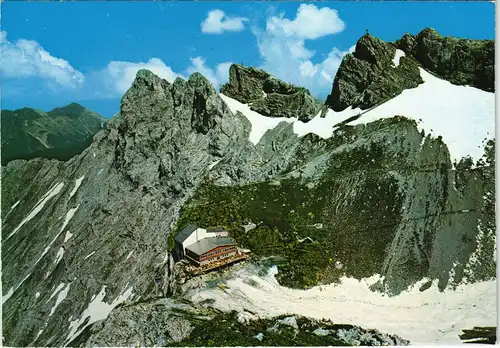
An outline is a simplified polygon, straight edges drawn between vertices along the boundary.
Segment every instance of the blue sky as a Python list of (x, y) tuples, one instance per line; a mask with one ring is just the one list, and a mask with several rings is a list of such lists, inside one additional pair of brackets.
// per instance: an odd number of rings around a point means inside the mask
[(329, 93), (334, 76), (343, 56), (348, 53), (367, 29), (375, 36), (387, 41), (394, 41), (407, 32), (415, 34), (427, 27), (434, 27), (440, 34), (476, 39), (495, 39), (495, 4), (488, 2), (321, 2), (314, 3), (272, 2), (2, 2), (1, 53), (0, 76), (2, 88), (2, 109), (33, 107), (46, 111), (76, 101), (108, 118), (119, 110), (120, 98), (130, 85), (138, 69), (147, 68), (171, 82), (177, 76), (186, 77), (195, 70), (201, 72), (216, 85), (227, 82), (230, 63), (259, 67), (284, 80), (307, 87), (317, 97), (324, 98)]

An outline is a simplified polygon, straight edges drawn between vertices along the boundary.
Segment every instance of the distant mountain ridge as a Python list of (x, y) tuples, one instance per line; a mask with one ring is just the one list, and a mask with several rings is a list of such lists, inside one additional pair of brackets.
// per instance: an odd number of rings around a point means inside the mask
[(91, 142), (94, 135), (104, 128), (106, 121), (102, 116), (76, 103), (72, 103), (65, 106), (56, 108), (47, 112), (30, 108), (24, 108), (16, 110), (1, 110), (1, 133), (2, 139), (1, 144), (2, 166), (16, 159), (30, 159), (38, 157), (63, 160), (67, 160), (84, 150)]

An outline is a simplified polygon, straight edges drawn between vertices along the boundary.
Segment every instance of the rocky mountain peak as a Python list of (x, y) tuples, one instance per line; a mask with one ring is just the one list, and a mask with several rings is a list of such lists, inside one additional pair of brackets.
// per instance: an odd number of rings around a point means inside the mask
[(251, 101), (262, 97), (262, 90), (263, 82), (271, 75), (261, 69), (250, 67), (245, 67), (239, 64), (232, 64), (229, 71), (229, 82), (221, 87), (221, 93), (229, 96), (243, 103), (247, 103)]
[[(251, 123), (199, 73), (170, 83), (147, 70), (140, 70), (121, 102), (121, 110), (82, 153), (65, 162), (42, 159), (10, 162), (2, 171), (2, 239), (3, 335), (8, 346), (53, 346), (172, 345), (181, 331), (189, 333), (208, 301), (176, 304), (171, 297), (186, 298), (195, 291), (170, 254), (172, 238), (179, 229), (192, 222), (200, 226), (221, 226), (230, 231), (239, 244), (254, 251), (257, 257), (279, 256), (283, 260), (275, 279), (283, 286), (303, 289), (320, 284), (329, 284), (345, 276), (360, 279), (379, 274), (384, 276), (370, 288), (396, 295), (425, 278), (430, 280), (419, 289), (424, 292), (436, 279), (440, 290), (457, 285), (464, 279), (470, 282), (494, 278), (495, 202), (494, 197), (494, 141), (490, 145), (483, 162), (474, 169), (465, 161), (453, 168), (445, 141), (419, 130), (416, 120), (398, 116), (354, 126), (338, 126), (327, 140), (313, 133), (298, 137), (292, 123), (284, 122), (266, 132), (256, 144), (249, 142)], [(337, 111), (352, 105), (366, 109), (421, 83), (419, 36), (406, 35), (405, 43), (390, 44), (368, 35), (359, 40), (355, 52), (344, 57), (327, 103)], [(232, 65), (229, 82), (220, 91), (259, 112), (275, 117), (296, 117), (307, 122), (318, 110), (308, 90), (278, 80), (261, 69)], [(196, 316), (177, 317), (169, 314), (178, 305), (196, 309)], [(249, 221), (261, 221), (255, 232), (242, 234), (239, 225)], [(258, 275), (262, 266), (250, 264), (248, 270)], [(442, 39), (425, 39), (427, 46)], [(210, 323), (222, 323), (221, 316)]]
[[(27, 269), (20, 278), (17, 266), (3, 272), (4, 288), (11, 289), (10, 299), (4, 305), (4, 334), (13, 345), (25, 346), (34, 340), (57, 345), (69, 344), (84, 328), (93, 324), (82, 314), (92, 300), (91, 296), (102, 293), (107, 304), (121, 296), (123, 289), (130, 289), (127, 296), (152, 296), (159, 268), (165, 293), (170, 289), (170, 268), (164, 267), (169, 260), (167, 243), (169, 234), (176, 221), (180, 208), (207, 175), (212, 165), (230, 153), (241, 154), (241, 148), (248, 145), (249, 123), (240, 115), (232, 113), (207, 79), (200, 74), (192, 74), (188, 80), (178, 79), (171, 84), (146, 70), (141, 70), (121, 101), (121, 111), (109, 123), (108, 127), (94, 137), (93, 143), (80, 155), (67, 162), (48, 161), (41, 159), (27, 162), (15, 161), (2, 170), (3, 179), (9, 177), (14, 178), (2, 193), (2, 206), (13, 206), (18, 200), (18, 210), (2, 220), (3, 237), (11, 233), (11, 238), (2, 245), (3, 261), (11, 264), (15, 258)], [(34, 224), (12, 232), (43, 196), (50, 189), (55, 191)], [(48, 298), (63, 282), (68, 295), (57, 311), (58, 321), (47, 319), (54, 305)], [(24, 310), (40, 311), (43, 306), (43, 316), (20, 324), (19, 317)], [(33, 294), (31, 303), (22, 303), (27, 288), (34, 289), (42, 294), (39, 300)], [(35, 245), (22, 257), (17, 251), (25, 249), (28, 239)], [(34, 230), (41, 227), (46, 233), (35, 238)], [(69, 320), (81, 321), (75, 328), (70, 325)], [(65, 240), (67, 228), (73, 238)], [(58, 250), (64, 253), (64, 257), (55, 257)], [(135, 254), (129, 260), (131, 249)]]
[(341, 111), (350, 106), (364, 110), (379, 104), (400, 94), (403, 90), (416, 87), (423, 82), (419, 70), (419, 66), (442, 78), (459, 85), (470, 85), (488, 91), (494, 91), (494, 40), (472, 40), (441, 36), (435, 29), (426, 28), (416, 35), (406, 34), (394, 43), (387, 43), (367, 33), (357, 41), (355, 52), (344, 57), (334, 81), (331, 93), (327, 99), (326, 104), (335, 111)]
[(99, 120), (104, 122), (104, 118), (100, 115), (85, 107), (75, 102), (73, 102), (65, 106), (61, 107), (54, 108), (46, 114), (52, 117), (64, 116), (70, 118), (89, 119)]
[(372, 64), (378, 64), (382, 66), (386, 66), (390, 65), (395, 53), (395, 47), (369, 34), (366, 34), (358, 40), (354, 54), (353, 54), (355, 58), (366, 61)]
[(396, 45), (401, 49), (407, 53), (413, 56), (417, 56), (418, 48), (418, 42), (424, 42), (441, 40), (443, 38), (435, 29), (431, 28), (424, 28), (419, 34), (415, 35), (410, 34), (406, 32), (400, 39), (396, 41)]
[(344, 57), (334, 80), (331, 94), (327, 98), (326, 104), (335, 111), (341, 111), (350, 106), (367, 109), (399, 94), (405, 89), (416, 87), (423, 82), (420, 76), (417, 62), (412, 58), (402, 56), (396, 59), (396, 49), (394, 45), (385, 42), (367, 33), (357, 41), (355, 52)]
[(39, 157), (66, 160), (79, 153), (92, 142), (92, 137), (105, 127), (106, 121), (102, 116), (77, 103), (72, 103), (65, 106), (55, 108), (47, 112), (38, 109), (26, 108), (15, 110), (2, 110), (1, 124), (2, 142), (2, 166), (16, 159), (29, 159)]
[(52, 109), (49, 113), (69, 114), (73, 114), (80, 113), (88, 109), (79, 104), (75, 102), (74, 102), (65, 106)]
[[(122, 99), (120, 116), (113, 124), (115, 131), (111, 137), (116, 147), (116, 162), (133, 182), (149, 185), (158, 185), (171, 174), (180, 153), (184, 151), (194, 151), (208, 158), (212, 156), (221, 157), (227, 152), (229, 144), (234, 141), (240, 141), (247, 125), (241, 118), (233, 114), (217, 93), (213, 85), (200, 73), (194, 73), (186, 80), (178, 78), (171, 84), (148, 71), (142, 70), (137, 73), (135, 81)], [(194, 166), (197, 167), (206, 161), (200, 159)]]
[(295, 117), (302, 121), (306, 122), (313, 118), (319, 112), (319, 107), (307, 89), (302, 87), (298, 87), (278, 79), (261, 69), (234, 64), (230, 68), (230, 75), (229, 82), (221, 87), (221, 93), (232, 98), (237, 100), (242, 103), (251, 105), (251, 109), (263, 115), (274, 117)]
[(435, 30), (431, 28), (426, 28), (416, 35), (406, 34), (394, 44), (408, 55), (413, 56), (422, 66), (422, 67), (451, 82), (458, 85), (470, 85), (491, 92), (495, 91), (494, 84), (494, 58), (495, 44), (494, 40), (475, 40), (450, 37), (444, 37)]

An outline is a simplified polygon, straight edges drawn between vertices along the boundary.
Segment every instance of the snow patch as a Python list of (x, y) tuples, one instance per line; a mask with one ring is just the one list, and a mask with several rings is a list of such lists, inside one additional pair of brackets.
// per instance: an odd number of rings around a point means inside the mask
[(254, 337), (260, 341), (262, 341), (264, 337), (264, 334), (261, 332), (256, 335)]
[(278, 325), (279, 324), (290, 326), (296, 329), (298, 329), (298, 325), (295, 316), (289, 316), (291, 317), (286, 317), (282, 319), (277, 321)]
[(256, 145), (267, 131), (276, 127), (279, 123), (283, 122), (287, 122), (291, 123), (297, 120), (296, 119), (290, 118), (277, 118), (264, 116), (250, 109), (250, 106), (241, 103), (233, 99), (222, 94), (220, 96), (228, 106), (232, 112), (236, 114), (237, 111), (239, 111), (250, 121), (251, 125), (251, 129), (249, 137), (249, 141)]
[(125, 261), (129, 259), (132, 255), (134, 251), (132, 251), (134, 250), (130, 251), (125, 260)]
[(65, 238), (63, 243), (66, 243), (73, 235), (74, 234), (70, 233), (69, 229), (66, 233)]
[(35, 295), (36, 298), (38, 299), (40, 296), (40, 292), (37, 292)]
[(328, 330), (326, 330), (322, 328), (318, 328), (316, 329), (312, 332), (318, 336), (326, 336), (331, 332)]
[[(30, 272), (25, 276), (17, 286), (13, 289), (9, 290), (9, 292), (6, 296), (3, 296), (2, 301), (2, 303), (5, 303), (20, 286), (30, 277), (32, 273), (36, 266), (47, 253), (50, 249), (54, 242), (55, 242), (62, 232), (62, 229), (54, 238), (44, 250), (41, 255), (37, 260), (32, 267)], [(12, 293), (10, 293), (11, 290), (12, 290)]]
[(423, 280), (399, 295), (392, 297), (371, 291), (370, 286), (383, 278), (378, 275), (360, 280), (343, 277), (340, 284), (321, 285), (307, 290), (292, 289), (280, 286), (275, 277), (278, 271), (277, 267), (270, 268), (266, 276), (261, 277), (257, 266), (250, 265), (245, 268), (234, 272), (232, 278), (225, 281), (227, 285), (224, 290), (216, 288), (191, 289), (190, 298), (195, 303), (208, 299), (215, 300), (213, 306), (223, 311), (249, 311), (264, 319), (290, 313), (315, 318), (320, 320), (324, 318), (337, 322), (347, 323), (367, 328), (373, 328), (409, 339), (414, 344), (444, 343), (461, 344), (459, 337), (462, 328), (478, 326), (496, 326), (496, 311), (491, 309), (496, 307), (496, 281), (491, 281), (459, 286), (455, 291), (439, 292), (436, 280), (430, 288), (422, 292), (418, 289), (429, 280)]
[(132, 297), (133, 293), (132, 287), (125, 290), (110, 304), (103, 302), (106, 291), (106, 286), (103, 286), (98, 295), (94, 297), (82, 314), (79, 319), (71, 320), (69, 327), (70, 331), (65, 342), (65, 346), (84, 331), (84, 329), (96, 322), (107, 318), (110, 313), (116, 306)]
[(10, 209), (6, 215), (5, 216), (5, 217), (11, 213), (18, 205), (20, 202), (21, 201), (17, 201), (14, 205), (12, 205)]
[(396, 49), (395, 55), (393, 59), (393, 63), (395, 67), (398, 67), (400, 62), (400, 58), (405, 56), (405, 52), (399, 49)]
[(56, 255), (56, 259), (54, 260), (54, 264), (58, 264), (62, 258), (64, 254), (64, 247), (60, 247), (60, 248), (57, 253)]
[(221, 160), (218, 160), (214, 162), (209, 165), (208, 170), (210, 170), (214, 168), (218, 163), (220, 163)]
[(63, 231), (69, 222), (72, 218), (79, 207), (79, 205), (78, 205), (74, 208), (70, 209), (67, 213), (62, 227), (61, 228), (61, 232)]
[(86, 175), (82, 175), (80, 178), (76, 179), (75, 185), (70, 194), (69, 198), (72, 198), (77, 191), (81, 184), (85, 176)]
[(11, 238), (14, 234), (18, 232), (21, 227), (28, 222), (33, 218), (42, 210), (44, 206), (48, 201), (59, 193), (64, 185), (64, 183), (59, 183), (46, 193), (42, 198), (35, 206), (31, 211), (26, 218), (22, 220), (20, 224), (16, 227), (6, 239), (5, 241), (6, 241)]
[(86, 260), (95, 254), (96, 251), (93, 251), (93, 252), (87, 255), (84, 259), (85, 260)]
[(11, 287), (8, 292), (4, 295), (2, 295), (2, 304), (3, 304), (8, 301), (13, 294), (14, 293), (14, 289), (15, 288)]
[[(60, 304), (67, 296), (71, 283), (68, 283), (65, 288), (61, 291), (59, 293), (55, 303), (50, 312), (49, 317), (53, 315), (55, 311)], [(64, 286), (64, 283), (61, 284)]]
[(43, 334), (44, 329), (40, 329), (37, 334), (34, 341), (32, 342), (36, 341), (41, 334), (42, 332)]
[(46, 302), (46, 303), (50, 302), (52, 298), (56, 295), (57, 295), (57, 293), (63, 289), (65, 285), (65, 283), (62, 283), (57, 286), (57, 287), (53, 292), (49, 298)]
[(329, 109), (325, 117), (321, 117), (321, 112), (307, 123), (300, 121), (296, 118), (271, 117), (267, 117), (250, 110), (250, 107), (220, 93), (221, 98), (225, 101), (233, 113), (239, 111), (249, 120), (252, 125), (249, 140), (256, 145), (267, 131), (275, 128), (281, 122), (293, 123), (293, 132), (300, 137), (310, 133), (316, 134), (322, 138), (326, 139), (332, 136), (335, 129), (335, 125), (353, 116), (361, 114), (362, 110), (358, 108), (354, 109), (350, 108), (340, 112), (336, 112)]

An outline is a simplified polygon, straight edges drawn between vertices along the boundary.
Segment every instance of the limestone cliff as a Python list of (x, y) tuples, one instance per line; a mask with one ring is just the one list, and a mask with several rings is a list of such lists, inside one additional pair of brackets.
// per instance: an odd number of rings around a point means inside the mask
[(272, 76), (266, 72), (260, 69), (234, 64), (230, 68), (230, 75), (229, 82), (221, 87), (221, 93), (240, 101), (242, 103), (251, 105), (251, 109), (263, 115), (274, 117), (295, 117), (302, 121), (306, 122), (316, 116), (320, 108), (308, 90), (302, 87), (298, 87), (282, 81)]
[[(166, 303), (167, 318), (156, 308), (157, 298), (179, 295), (177, 273), (169, 253), (169, 238), (187, 223), (226, 227), (241, 244), (252, 249), (256, 257), (281, 256), (279, 283), (298, 289), (338, 281), (343, 276), (361, 278), (380, 273), (384, 279), (372, 288), (395, 296), (422, 278), (438, 281), (441, 290), (461, 283), (495, 278), (494, 243), (495, 239), (494, 138), (489, 139), (483, 158), (475, 163), (466, 158), (454, 167), (444, 140), (421, 133), (414, 118), (402, 115), (353, 126), (338, 126), (328, 140), (311, 133), (298, 137), (292, 124), (285, 121), (266, 133), (256, 145), (248, 141), (252, 125), (241, 112), (234, 112), (205, 77), (197, 73), (170, 83), (142, 69), (122, 99), (120, 111), (84, 152), (67, 162), (48, 160), (14, 161), (2, 168), (2, 264), (4, 345), (27, 346), (137, 344), (127, 339), (142, 337), (141, 345), (150, 345), (167, 332), (171, 343), (200, 319), (178, 322), (171, 314), (172, 303)], [(346, 56), (335, 79), (328, 105), (336, 110), (352, 105), (368, 108), (407, 89), (420, 86), (420, 56), (402, 45), (395, 45), (407, 53), (395, 64), (396, 47), (366, 35), (358, 42), (355, 54)], [(262, 70), (232, 66), (230, 83), (221, 89), (224, 94), (252, 106), (256, 112), (308, 120), (318, 111), (307, 91), (275, 80)], [(238, 232), (237, 225), (250, 221), (260, 224), (250, 235)], [(455, 79), (453, 83), (483, 81), (469, 76), (467, 80)], [(108, 341), (109, 335), (116, 335), (117, 341)]]

